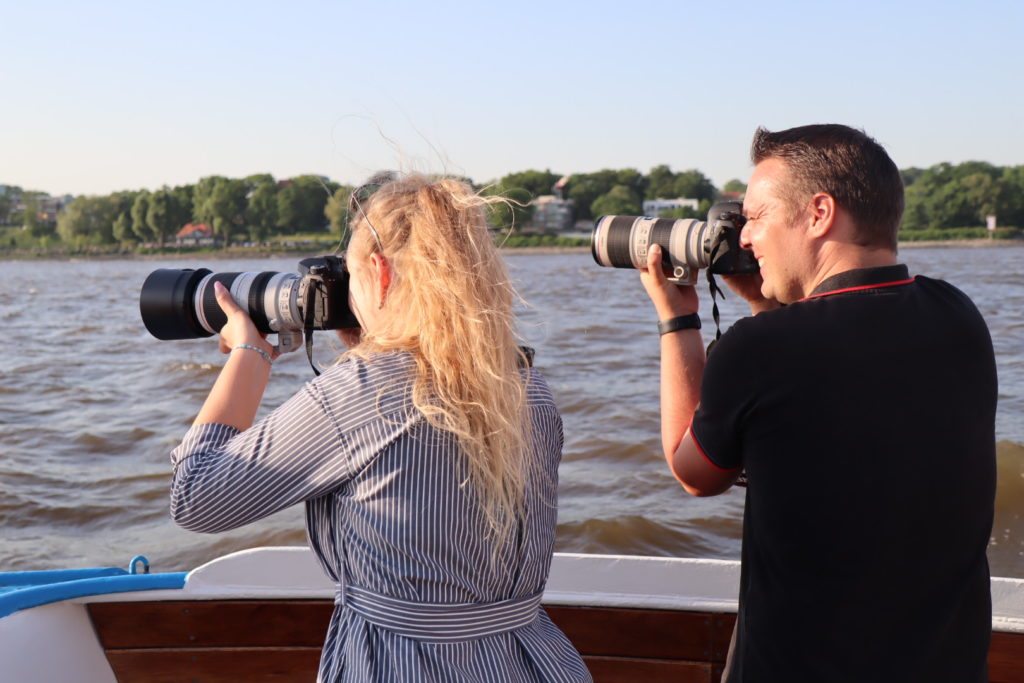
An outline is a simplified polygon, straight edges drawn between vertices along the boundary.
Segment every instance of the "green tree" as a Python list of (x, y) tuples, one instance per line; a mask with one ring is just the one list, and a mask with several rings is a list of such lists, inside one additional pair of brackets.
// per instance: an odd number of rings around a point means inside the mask
[(317, 176), (305, 175), (286, 180), (278, 193), (278, 226), (285, 234), (294, 234), (300, 232), (326, 230), (327, 220), (324, 211), (328, 199), (340, 185)]
[(1000, 225), (1020, 227), (1024, 228), (1024, 166), (1020, 165), (1003, 169), (1001, 179), (1004, 191), (1002, 197), (1001, 203), (996, 212)]
[(271, 234), (277, 225), (278, 213), (277, 186), (272, 180), (268, 182), (261, 182), (249, 193), (246, 212), (247, 223), (250, 237), (254, 242), (262, 242)]
[(1001, 174), (996, 175), (992, 173), (977, 172), (966, 176), (960, 182), (966, 193), (967, 201), (974, 210), (976, 218), (979, 224), (984, 224), (987, 215), (996, 215), (1003, 202), (1005, 191)]
[(488, 223), (492, 229), (499, 230), (504, 232), (522, 230), (529, 222), (532, 215), (533, 208), (529, 203), (532, 198), (527, 190), (520, 188), (514, 188), (502, 191), (497, 185), (487, 189), (484, 193), (490, 196), (501, 197), (502, 200), (489, 203), (487, 210), (488, 216)]
[(176, 201), (172, 191), (165, 186), (150, 195), (146, 216), (146, 222), (151, 233), (161, 246), (166, 242), (169, 237), (177, 232), (180, 228), (177, 217), (179, 213), (175, 205)]
[(119, 213), (112, 224), (112, 235), (115, 240), (120, 243), (132, 242), (136, 241), (136, 236), (132, 229), (132, 221), (130, 213)]
[(228, 179), (222, 176), (207, 176), (199, 180), (192, 188), (192, 214), (194, 222), (201, 223), (212, 226), (214, 218), (212, 211), (211, 197), (217, 185), (228, 180)]
[(277, 226), (283, 234), (295, 234), (301, 229), (303, 222), (304, 210), (301, 191), (293, 185), (289, 184), (280, 189), (277, 194)]
[(55, 230), (55, 223), (42, 215), (43, 211), (42, 201), (47, 197), (43, 192), (24, 192), (22, 202), (24, 207), (23, 216), (23, 227), (34, 237), (38, 238), (54, 234)]
[(116, 217), (116, 204), (109, 196), (82, 196), (73, 200), (57, 218), (57, 232), (65, 242), (80, 244), (86, 242), (97, 244), (109, 243), (113, 241), (113, 224)]
[(909, 187), (914, 184), (917, 180), (924, 173), (923, 169), (915, 167), (910, 167), (900, 170), (901, 178), (905, 187)]
[(193, 185), (175, 186), (171, 192), (173, 202), (170, 203), (171, 215), (171, 222), (173, 222), (175, 233), (187, 224), (193, 221), (194, 208), (193, 203)]
[[(605, 169), (598, 172), (572, 175), (568, 183), (568, 197), (574, 201), (577, 219), (594, 218), (591, 209), (595, 200), (611, 191), (617, 185), (624, 184), (629, 188), (629, 183), (619, 183), (620, 171)], [(634, 180), (627, 172), (625, 180)]]
[(595, 199), (590, 208), (591, 214), (595, 217), (607, 215), (640, 215), (642, 208), (642, 202), (641, 195), (633, 188), (626, 185), (616, 185), (608, 192)]
[(672, 172), (669, 166), (663, 164), (652, 168), (648, 176), (648, 183), (645, 195), (646, 199), (671, 198), (674, 191), (674, 185), (676, 174)]
[(114, 215), (112, 226), (112, 238), (119, 243), (137, 242), (137, 237), (132, 228), (132, 219), (131, 212), (137, 193), (130, 191), (114, 192), (110, 197)]
[(243, 179), (250, 192), (253, 191), (260, 186), (266, 184), (276, 185), (276, 182), (272, 174), (266, 173), (262, 173), (260, 174), (253, 174)]
[(209, 176), (201, 179), (193, 188), (193, 216), (196, 221), (210, 226), (215, 234), (219, 235), (225, 248), (229, 246), (234, 233), (244, 226), (247, 203), (247, 186), (244, 180), (232, 179), (221, 176)]
[(220, 235), (224, 248), (228, 247), (235, 232), (244, 226), (244, 216), (247, 205), (246, 195), (248, 190), (244, 181), (235, 179), (224, 179), (216, 183), (211, 194), (207, 199), (205, 209), (212, 220), (211, 225), (215, 234)]
[(135, 196), (130, 212), (131, 219), (132, 231), (141, 241), (150, 241), (155, 237), (151, 230), (147, 221), (149, 206), (149, 192), (144, 190)]
[(722, 189), (723, 192), (737, 193), (744, 194), (748, 186), (740, 180), (733, 178), (726, 182)]
[(563, 176), (548, 169), (544, 171), (528, 170), (506, 175), (499, 181), (498, 186), (503, 191), (518, 189), (525, 190), (531, 199), (541, 196), (553, 194), (553, 186)]
[(677, 174), (673, 185), (674, 197), (693, 198), (700, 200), (714, 200), (718, 193), (712, 182), (702, 173), (694, 168)]
[(350, 220), (348, 206), (353, 188), (349, 186), (340, 186), (328, 200), (324, 208), (324, 212), (333, 232), (340, 236), (344, 236), (344, 232)]
[(622, 185), (628, 187), (632, 193), (642, 200), (648, 187), (648, 178), (636, 169), (630, 168), (626, 169), (621, 169), (615, 172), (615, 185)]

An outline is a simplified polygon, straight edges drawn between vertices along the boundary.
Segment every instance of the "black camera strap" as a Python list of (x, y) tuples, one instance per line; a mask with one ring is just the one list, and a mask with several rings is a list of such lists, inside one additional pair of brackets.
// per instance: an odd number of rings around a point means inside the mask
[(322, 280), (314, 277), (310, 277), (305, 295), (303, 330), (306, 351), (308, 360), (315, 375), (319, 376), (321, 373), (315, 365), (313, 360), (312, 353), (313, 336), (315, 316), (315, 305), (319, 298), (313, 295), (313, 290), (319, 289), (323, 284)]
[[(716, 281), (712, 272), (712, 268), (708, 267), (706, 271), (706, 275), (709, 285), (709, 290), (712, 300), (712, 315), (716, 329), (715, 339), (710, 342), (705, 353), (710, 354), (713, 347), (721, 336), (720, 321), (720, 314), (717, 299), (717, 297), (725, 298), (725, 293), (719, 286)], [(714, 263), (720, 246), (723, 242), (717, 242), (713, 247), (710, 256), (709, 263)]]

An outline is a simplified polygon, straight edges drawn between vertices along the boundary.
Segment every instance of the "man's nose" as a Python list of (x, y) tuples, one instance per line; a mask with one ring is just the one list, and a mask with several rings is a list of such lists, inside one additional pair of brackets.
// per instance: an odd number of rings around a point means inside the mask
[(752, 243), (750, 239), (750, 229), (748, 224), (741, 228), (739, 239), (739, 244), (741, 248), (748, 250), (752, 250)]

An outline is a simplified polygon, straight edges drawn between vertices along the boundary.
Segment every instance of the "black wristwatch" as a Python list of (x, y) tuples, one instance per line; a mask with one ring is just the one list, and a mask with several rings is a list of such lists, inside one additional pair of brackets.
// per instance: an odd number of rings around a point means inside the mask
[(692, 314), (675, 317), (670, 319), (658, 322), (658, 330), (660, 335), (664, 335), (676, 331), (688, 329), (701, 329), (701, 322), (697, 312)]

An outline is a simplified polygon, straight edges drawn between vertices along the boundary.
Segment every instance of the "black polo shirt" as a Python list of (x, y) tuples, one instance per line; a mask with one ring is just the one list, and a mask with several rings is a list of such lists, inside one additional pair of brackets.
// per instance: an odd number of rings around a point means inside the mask
[(994, 507), (996, 374), (991, 339), (980, 313), (964, 294), (947, 283), (921, 276), (910, 278), (904, 265), (846, 272), (826, 280), (804, 301), (738, 321), (723, 335), (709, 359), (691, 432), (703, 453), (718, 468), (744, 467), (749, 481), (744, 522), (740, 608), (734, 666), (729, 681), (986, 682), (991, 618), (987, 549)]

